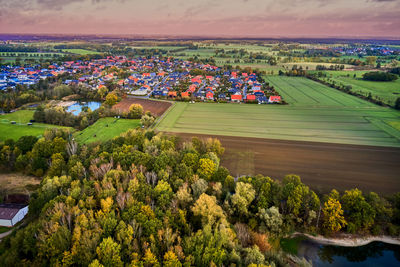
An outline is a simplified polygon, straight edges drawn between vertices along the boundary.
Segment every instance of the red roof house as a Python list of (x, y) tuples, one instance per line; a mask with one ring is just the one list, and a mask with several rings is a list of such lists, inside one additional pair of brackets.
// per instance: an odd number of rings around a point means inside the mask
[(176, 97), (177, 96), (177, 92), (175, 91), (169, 91), (168, 94), (169, 97)]
[(233, 95), (231, 95), (231, 100), (234, 101), (242, 101), (242, 95), (238, 94), (237, 95), (235, 94)]
[(214, 94), (212, 92), (208, 91), (206, 94), (206, 98), (209, 99), (214, 99)]
[(279, 96), (270, 96), (269, 98), (269, 102), (280, 102), (281, 101), (281, 97)]
[(246, 100), (249, 101), (255, 101), (256, 100), (256, 96), (252, 94), (247, 94), (246, 96)]

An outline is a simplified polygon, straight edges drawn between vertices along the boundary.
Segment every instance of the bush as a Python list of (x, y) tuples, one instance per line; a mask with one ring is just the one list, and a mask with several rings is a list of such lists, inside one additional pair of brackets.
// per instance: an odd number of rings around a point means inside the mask
[(400, 109), (400, 98), (399, 96), (396, 100), (394, 107), (396, 109)]
[(385, 72), (369, 72), (364, 74), (363, 75), (363, 80), (376, 81), (393, 81), (399, 78), (394, 74)]

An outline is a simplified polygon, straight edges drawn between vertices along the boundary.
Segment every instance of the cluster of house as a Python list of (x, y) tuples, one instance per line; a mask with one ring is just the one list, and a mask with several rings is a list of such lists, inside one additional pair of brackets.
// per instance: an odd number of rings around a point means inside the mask
[(339, 52), (344, 55), (354, 55), (367, 56), (371, 54), (376, 55), (384, 56), (391, 55), (399, 55), (400, 53), (400, 49), (399, 49), (395, 47), (382, 46), (378, 45), (370, 45), (368, 46), (339, 46), (334, 48), (334, 51)]
[[(38, 83), (40, 79), (44, 79), (64, 73), (70, 73), (74, 79), (63, 80), (65, 84), (79, 84), (88, 86), (94, 90), (98, 90), (105, 85), (108, 80), (117, 84), (129, 94), (140, 96), (174, 98), (178, 97), (185, 98), (194, 98), (204, 100), (249, 101), (264, 103), (281, 102), (280, 96), (271, 94), (262, 83), (258, 81), (255, 73), (247, 73), (236, 71), (222, 71), (220, 67), (213, 66), (208, 64), (196, 63), (179, 59), (141, 58), (135, 58), (129, 59), (123, 56), (110, 57), (102, 59), (95, 59), (88, 61), (67, 61), (60, 64), (53, 64), (44, 69), (38, 65), (25, 67), (13, 66), (2, 66), (0, 70), (0, 91), (10, 87), (14, 87), (18, 84), (29, 85)], [(193, 75), (193, 73), (200, 73), (205, 75)]]

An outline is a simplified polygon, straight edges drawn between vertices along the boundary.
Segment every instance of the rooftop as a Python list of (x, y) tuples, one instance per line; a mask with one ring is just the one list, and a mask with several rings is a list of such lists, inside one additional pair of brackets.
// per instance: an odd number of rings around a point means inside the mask
[(28, 205), (22, 204), (4, 203), (5, 204), (0, 204), (0, 219), (11, 220), (17, 214), (19, 210), (27, 206)]

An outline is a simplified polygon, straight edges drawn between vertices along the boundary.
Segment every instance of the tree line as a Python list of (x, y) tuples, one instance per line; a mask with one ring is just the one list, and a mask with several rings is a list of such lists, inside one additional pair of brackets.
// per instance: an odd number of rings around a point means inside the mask
[(131, 130), (105, 143), (80, 146), (73, 141), (67, 130), (54, 129), (46, 131), (42, 138), (22, 137), (18, 141), (6, 140), (0, 144), (1, 169), (10, 171), (17, 170), (43, 177), (40, 187), (31, 197), (27, 224), (0, 242), (0, 266), (35, 265), (100, 266), (279, 266), (307, 264), (304, 260), (288, 256), (279, 250), (276, 240), (294, 231), (331, 235), (338, 232), (399, 235), (400, 231), (400, 192), (390, 197), (382, 197), (375, 193), (364, 193), (357, 189), (348, 190), (342, 193), (334, 190), (325, 195), (319, 195), (302, 182), (299, 176), (289, 174), (281, 181), (262, 175), (234, 177), (219, 162), (224, 149), (217, 139), (182, 141), (176, 137), (145, 130)]

